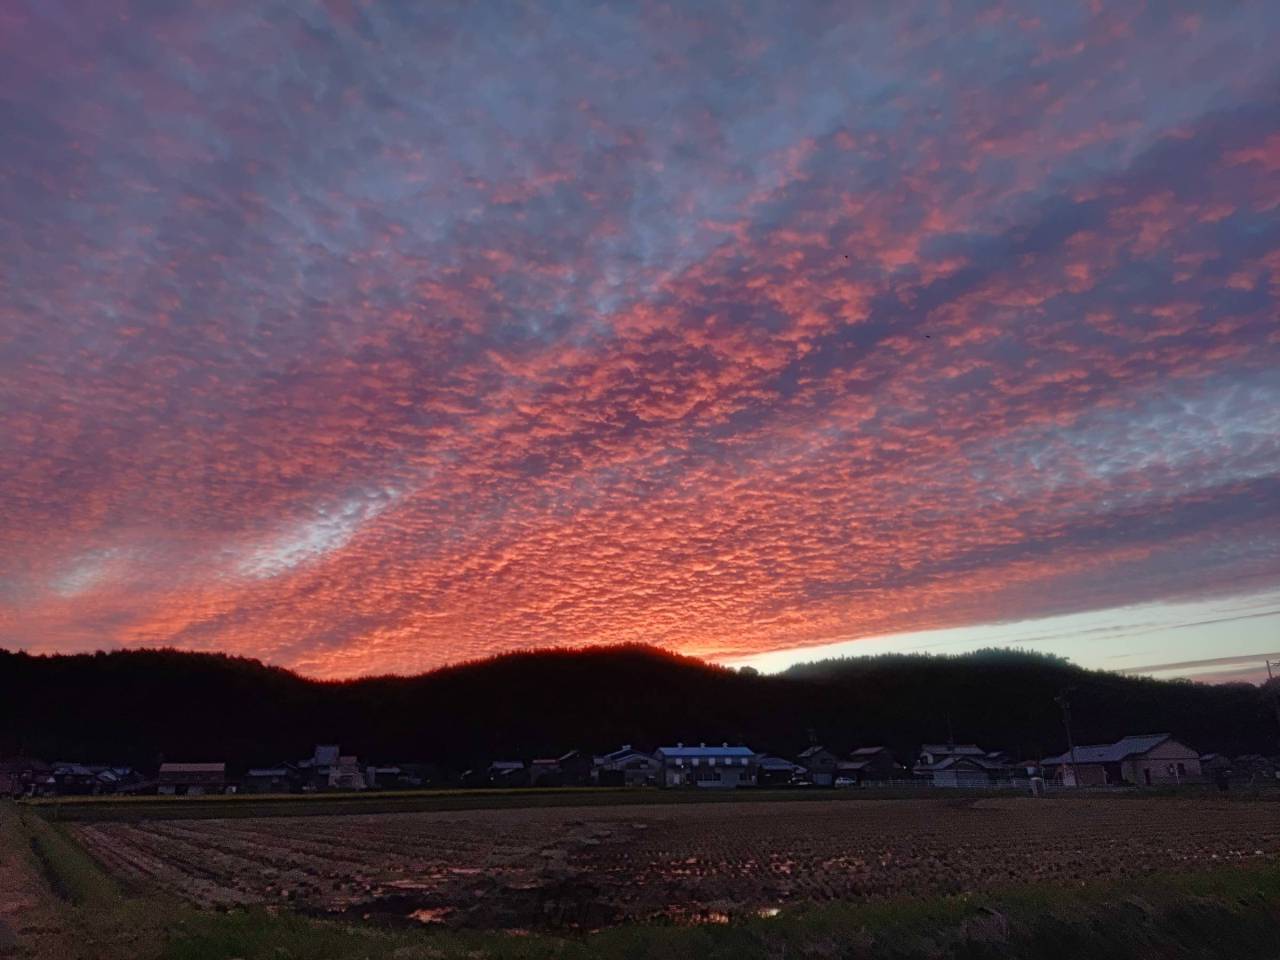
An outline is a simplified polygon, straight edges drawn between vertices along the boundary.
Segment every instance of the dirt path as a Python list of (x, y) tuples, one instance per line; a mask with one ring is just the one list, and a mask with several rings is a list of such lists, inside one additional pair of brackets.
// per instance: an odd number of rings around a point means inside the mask
[(0, 802), (0, 958), (73, 958), (81, 955), (79, 944), (68, 920), (69, 908), (58, 899), (46, 881), (31, 850), (29, 839), (20, 825), (16, 811), (8, 803)]

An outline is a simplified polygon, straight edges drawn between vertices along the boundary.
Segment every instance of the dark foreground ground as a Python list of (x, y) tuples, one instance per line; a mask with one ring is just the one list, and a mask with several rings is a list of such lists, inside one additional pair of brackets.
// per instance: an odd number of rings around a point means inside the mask
[(1042, 800), (1015, 798), (735, 803), (445, 811), (379, 815), (75, 823), (53, 822), (27, 808), (0, 804), (0, 957), (117, 958), (522, 958), (947, 958), (1280, 958), (1280, 808), (1273, 802), (1149, 797)]

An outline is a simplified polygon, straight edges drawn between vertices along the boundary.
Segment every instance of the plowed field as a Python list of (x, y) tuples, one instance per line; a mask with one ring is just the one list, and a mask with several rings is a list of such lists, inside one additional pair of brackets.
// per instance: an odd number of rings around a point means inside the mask
[(713, 921), (785, 908), (787, 903), (965, 892), (1039, 881), (1069, 882), (1112, 879), (1280, 858), (1280, 804), (1156, 798), (990, 799), (975, 800), (849, 800), (467, 811), (355, 816), (83, 824), (72, 827), (85, 846), (114, 872), (129, 880), (154, 883), (202, 906), (284, 903), (306, 912), (483, 928), (597, 927), (627, 920)]

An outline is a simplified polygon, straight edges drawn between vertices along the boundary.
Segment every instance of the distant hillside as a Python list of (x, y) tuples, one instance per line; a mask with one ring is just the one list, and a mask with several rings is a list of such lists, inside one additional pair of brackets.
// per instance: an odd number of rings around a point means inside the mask
[(0, 651), (0, 756), (20, 750), (49, 759), (116, 760), (151, 766), (161, 757), (188, 760), (225, 759), (235, 767), (308, 755), (315, 742), (334, 742), (366, 759), (390, 761), (428, 760), (462, 768), (497, 757), (532, 758), (576, 748), (599, 752), (628, 742), (645, 748), (676, 741), (744, 742), (759, 750), (793, 755), (814, 740), (841, 751), (860, 745), (887, 743), (907, 758), (923, 742), (956, 738), (1034, 758), (1064, 749), (1064, 733), (1055, 694), (1070, 686), (1078, 742), (1104, 741), (1130, 733), (1169, 731), (1205, 752), (1274, 752), (1278, 733), (1264, 692), (1247, 685), (1210, 686), (1085, 671), (1057, 658), (1002, 650), (955, 657), (889, 656), (807, 664), (773, 677), (737, 672), (639, 646), (509, 655), (407, 678), (372, 678), (340, 683), (314, 682), (250, 659), (169, 651), (137, 651), (75, 656), (36, 656)]

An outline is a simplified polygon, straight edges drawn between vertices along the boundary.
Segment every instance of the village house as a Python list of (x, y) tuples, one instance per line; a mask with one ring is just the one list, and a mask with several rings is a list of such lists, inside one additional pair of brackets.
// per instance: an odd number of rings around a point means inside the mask
[[(455, 773), (436, 763), (401, 762), (395, 765), (401, 770), (395, 786), (410, 788), (456, 785), (461, 781), (463, 775)], [(381, 786), (381, 776), (379, 782)]]
[(225, 763), (161, 763), (157, 779), (157, 792), (162, 795), (180, 795), (195, 796), (207, 794), (217, 794), (225, 792), (227, 787)]
[(1012, 776), (1007, 757), (999, 751), (988, 751), (974, 744), (924, 744), (921, 749), (920, 758), (913, 769), (913, 776), (926, 780), (934, 787), (947, 788), (976, 788), (989, 787)]
[(52, 766), (52, 775), (54, 780), (56, 793), (63, 796), (86, 795), (97, 795), (104, 792), (102, 783), (95, 772), (84, 764), (65, 761), (55, 761)]
[(329, 765), (327, 788), (334, 790), (366, 790), (366, 783), (364, 774), (355, 755), (339, 755), (337, 762)]
[(1214, 753), (1209, 753), (1201, 756), (1200, 760), (1202, 777), (1207, 781), (1212, 782), (1228, 781), (1233, 773), (1233, 764), (1230, 758), (1224, 754)]
[(806, 777), (809, 782), (818, 786), (833, 786), (835, 781), (838, 758), (834, 753), (819, 745), (814, 745), (803, 751), (796, 759), (797, 764), (804, 768)]
[(297, 768), (289, 763), (271, 767), (249, 768), (241, 781), (240, 787), (242, 792), (258, 794), (281, 793), (291, 793), (301, 789), (301, 780)]
[(756, 755), (749, 747), (723, 745), (708, 747), (705, 743), (695, 747), (687, 747), (680, 743), (672, 747), (660, 747), (654, 755), (661, 767), (659, 783), (665, 787), (731, 788), (755, 785), (757, 772)]
[(607, 787), (639, 787), (656, 785), (661, 774), (661, 764), (653, 755), (636, 750), (629, 744), (625, 744), (617, 750), (596, 758), (593, 765), (592, 779), (597, 785)]
[(529, 786), (540, 786), (553, 787), (562, 785), (560, 765), (557, 758), (534, 758), (527, 767)]
[(99, 792), (109, 794), (129, 793), (138, 791), (149, 785), (141, 774), (131, 767), (122, 765), (113, 765), (97, 764), (90, 766), (100, 784)]
[(906, 772), (886, 747), (877, 747), (856, 748), (849, 754), (847, 759), (838, 762), (836, 768), (836, 786), (865, 786), (872, 783), (884, 783), (903, 778)]
[(766, 755), (757, 759), (757, 786), (785, 786), (802, 781), (806, 774), (806, 770), (802, 766), (780, 757)]
[(1078, 746), (1072, 751), (1041, 761), (1046, 775), (1066, 786), (1102, 786), (1127, 784), (1143, 786), (1170, 785), (1200, 781), (1202, 777), (1201, 759), (1198, 752), (1174, 740), (1170, 734), (1128, 736), (1112, 744)]
[(335, 744), (318, 744), (314, 746), (312, 756), (294, 764), (297, 770), (301, 788), (304, 792), (329, 789), (332, 768), (340, 762), (340, 746)]
[(27, 796), (44, 796), (54, 794), (56, 786), (51, 765), (39, 759), (18, 757), (0, 761), (0, 796), (22, 797)]
[(409, 787), (415, 785), (400, 764), (369, 764), (364, 769), (364, 776), (366, 787), (370, 789), (392, 789)]
[(557, 759), (560, 771), (560, 780), (562, 786), (585, 786), (590, 785), (594, 766), (594, 758), (580, 750), (570, 750)]
[(512, 787), (523, 787), (529, 785), (529, 777), (524, 762), (516, 760), (499, 760), (491, 762), (486, 771), (488, 784), (493, 786)]
[(1269, 782), (1280, 782), (1280, 756), (1274, 757), (1268, 757), (1258, 754), (1246, 754), (1236, 758), (1233, 764), (1233, 779), (1243, 782), (1256, 785)]

